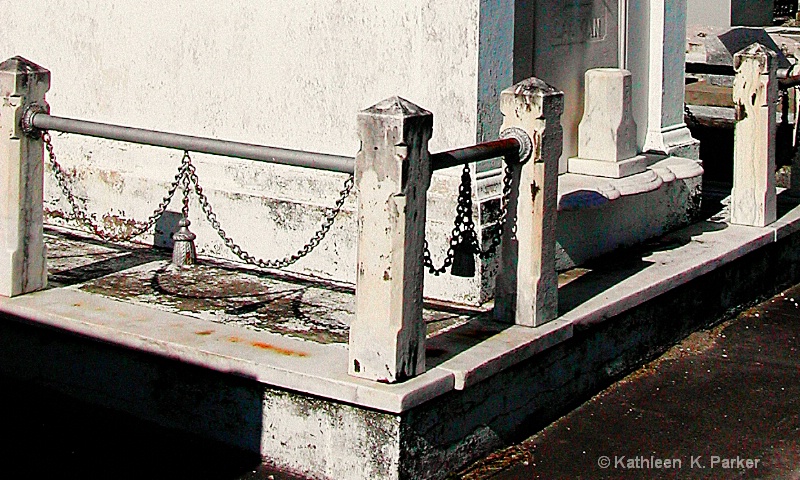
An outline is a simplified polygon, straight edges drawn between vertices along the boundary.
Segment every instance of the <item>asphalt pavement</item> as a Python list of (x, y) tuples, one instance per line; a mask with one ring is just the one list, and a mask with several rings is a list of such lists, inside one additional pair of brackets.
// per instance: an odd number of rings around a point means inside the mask
[(670, 478), (693, 479), (800, 479), (800, 286), (796, 286), (709, 330), (695, 333), (661, 357), (610, 387), (550, 426), (521, 443), (494, 453), (461, 473), (455, 478), (504, 480), (553, 479), (651, 479)]

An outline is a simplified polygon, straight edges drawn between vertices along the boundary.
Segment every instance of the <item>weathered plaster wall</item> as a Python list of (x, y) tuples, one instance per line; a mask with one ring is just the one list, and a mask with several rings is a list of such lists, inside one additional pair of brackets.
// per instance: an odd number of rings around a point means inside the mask
[(514, 83), (514, 72), (515, 0), (480, 0), (480, 28), (477, 109), (478, 107), (478, 122), (477, 141), (484, 141), (496, 139), (502, 122), (502, 117), (499, 107), (500, 92)]
[(331, 2), (316, 0), (211, 3), (150, 0), (106, 3), (69, 0), (15, 2), (2, 0), (0, 6), (17, 13), (0, 34), (0, 56), (22, 55), (52, 70), (54, 83), (49, 98), (56, 114), (309, 150), (354, 155), (358, 145), (354, 127), (356, 112), (392, 95), (401, 95), (436, 112), (448, 112), (437, 121), (433, 150), (471, 143), (475, 137), (478, 25), (478, 0), (414, 0), (393, 3), (346, 0)]
[[(175, 132), (352, 156), (357, 152), (356, 112), (392, 95), (400, 95), (435, 112), (432, 152), (475, 143), (478, 121), (478, 57), (480, 0), (415, 0), (399, 3), (315, 0), (250, 2), (237, 0), (223, 4), (144, 0), (139, 2), (33, 1), (22, 4), (0, 0), (0, 5), (19, 14), (0, 34), (0, 56), (22, 55), (53, 71), (53, 86), (48, 98), (53, 114)], [(341, 175), (194, 154), (201, 181), (227, 233), (254, 255), (270, 259), (296, 252), (317, 229), (325, 207), (333, 206), (345, 177)], [(180, 152), (69, 135), (54, 135), (55, 149), (71, 176), (78, 196), (94, 214), (144, 219), (155, 209), (180, 163)], [(352, 281), (355, 273), (354, 196), (350, 196), (341, 217), (319, 249), (293, 268), (299, 272)], [(191, 218), (200, 253), (230, 257), (193, 202)], [(509, 74), (501, 72), (483, 80), (482, 113), (489, 125), (500, 124), (491, 105), (495, 91), (512, 83)], [(509, 43), (504, 35), (489, 34), (484, 61), (497, 52), (501, 69), (507, 68)], [(45, 204), (50, 211), (68, 212), (48, 172)], [(494, 31), (502, 33), (508, 22), (486, 18)], [(451, 224), (453, 212), (448, 203), (445, 216)], [(510, 1), (492, 8), (499, 15)], [(441, 193), (448, 197), (458, 192), (456, 187)], [(180, 204), (174, 200), (170, 210), (179, 210)]]

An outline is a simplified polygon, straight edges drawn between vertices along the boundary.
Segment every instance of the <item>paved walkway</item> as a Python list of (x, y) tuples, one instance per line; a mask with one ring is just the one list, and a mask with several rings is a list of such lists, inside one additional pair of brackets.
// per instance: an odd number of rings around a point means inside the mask
[(695, 333), (660, 358), (607, 389), (568, 415), (522, 443), (496, 453), (455, 477), (466, 480), (490, 478), (494, 480), (539, 479), (645, 479), (672, 478), (705, 479), (751, 478), (766, 479), (800, 479), (800, 286), (796, 286), (709, 331)]

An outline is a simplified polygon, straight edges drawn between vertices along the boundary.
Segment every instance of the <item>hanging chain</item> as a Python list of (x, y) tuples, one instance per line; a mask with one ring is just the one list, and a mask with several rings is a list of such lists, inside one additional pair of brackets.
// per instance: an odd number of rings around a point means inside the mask
[(512, 183), (511, 169), (506, 165), (504, 170), (503, 185), (501, 200), (501, 213), (497, 228), (491, 238), (491, 243), (485, 251), (481, 249), (472, 215), (473, 211), (470, 169), (469, 165), (465, 165), (462, 174), (453, 229), (444, 261), (441, 267), (436, 268), (433, 264), (427, 240), (424, 244), (423, 263), (430, 273), (436, 276), (446, 272), (453, 263), (456, 248), (465, 244), (470, 251), (485, 260), (493, 256), (501, 243), (504, 229), (508, 214), (508, 201)]
[(185, 157), (166, 195), (150, 217), (144, 222), (138, 222), (130, 220), (123, 220), (122, 223), (133, 227), (128, 231), (109, 231), (100, 225), (93, 214), (88, 213), (75, 196), (71, 189), (67, 174), (59, 163), (54, 152), (51, 135), (48, 131), (42, 131), (42, 139), (48, 153), (50, 166), (57, 183), (70, 206), (75, 220), (89, 229), (90, 233), (108, 242), (128, 241), (143, 234), (152, 228), (160, 217), (166, 210), (179, 185), (182, 178), (186, 176), (188, 165)]
[(700, 126), (700, 122), (699, 121), (688, 105), (688, 104), (684, 103), (684, 111), (691, 124), (690, 126)]
[(188, 151), (184, 151), (181, 164), (186, 166), (184, 174), (181, 180), (183, 193), (181, 214), (183, 218), (188, 220), (189, 216), (189, 195), (191, 190), (190, 187), (190, 177), (189, 173), (190, 171), (194, 172), (194, 167), (191, 163), (191, 158)]
[[(508, 215), (508, 203), (510, 196), (513, 180), (510, 167), (506, 165), (504, 171), (502, 194), (501, 199), (501, 214), (498, 223), (498, 227), (495, 233), (492, 237), (491, 243), (487, 250), (483, 251), (478, 250), (481, 259), (486, 259), (494, 255), (497, 249), (501, 244), (505, 226)], [(476, 248), (479, 248), (476, 243)]]
[[(325, 215), (320, 228), (304, 246), (294, 254), (285, 257), (279, 260), (265, 260), (255, 257), (240, 247), (222, 228), (198, 180), (195, 167), (189, 163), (186, 178), (194, 185), (201, 207), (212, 227), (223, 241), (227, 248), (239, 258), (245, 262), (260, 268), (277, 269), (284, 268), (296, 262), (307, 255), (317, 247), (327, 234), (344, 205), (346, 199), (349, 195), (354, 183), (354, 176), (350, 175), (345, 182), (344, 187), (340, 192), (340, 196), (333, 207), (326, 208)], [(188, 151), (184, 154), (188, 158)], [(188, 206), (184, 207), (188, 210)]]
[(188, 151), (184, 152), (180, 168), (169, 188), (167, 194), (154, 212), (146, 222), (124, 221), (125, 225), (135, 225), (129, 232), (110, 232), (99, 225), (93, 214), (89, 214), (74, 195), (67, 174), (57, 160), (49, 132), (43, 130), (42, 138), (48, 153), (51, 168), (62, 193), (70, 205), (74, 218), (81, 224), (88, 228), (92, 234), (108, 242), (127, 241), (146, 232), (154, 226), (158, 219), (165, 211), (178, 188), (182, 187), (182, 216), (188, 219), (189, 211), (189, 196), (192, 184), (203, 211), (211, 225), (230, 250), (239, 258), (249, 264), (262, 268), (279, 269), (291, 265), (307, 255), (317, 247), (325, 237), (341, 210), (354, 185), (354, 176), (350, 175), (346, 181), (334, 206), (325, 210), (325, 215), (320, 227), (308, 242), (296, 253), (279, 260), (264, 260), (255, 257), (243, 249), (230, 238), (222, 228), (198, 180), (197, 174)]

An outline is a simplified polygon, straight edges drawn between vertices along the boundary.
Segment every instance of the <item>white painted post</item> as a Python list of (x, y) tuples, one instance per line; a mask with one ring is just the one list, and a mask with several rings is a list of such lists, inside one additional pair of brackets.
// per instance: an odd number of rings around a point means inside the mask
[(43, 237), (43, 144), (40, 139), (27, 136), (23, 133), (20, 122), (25, 108), (34, 103), (45, 106), (44, 97), (50, 86), (50, 72), (43, 68), (21, 57), (15, 57), (0, 63), (0, 94), (2, 101), (0, 108), (0, 191), (0, 222), (2, 249), (0, 257), (0, 295), (9, 297), (39, 290), (45, 287), (47, 279), (46, 252)]
[(514, 185), (509, 203), (509, 210), (502, 243), (501, 267), (496, 281), (495, 298), (495, 316), (500, 320), (528, 326), (539, 326), (557, 317), (557, 277), (555, 267), (555, 249), (558, 170), (563, 142), (563, 132), (560, 121), (564, 106), (563, 93), (536, 78), (529, 78), (503, 91), (501, 95), (501, 111), (504, 116), (502, 130), (515, 127), (524, 130), (533, 142), (532, 158), (525, 163), (512, 166)]
[(776, 221), (775, 149), (777, 85), (776, 77), (777, 55), (757, 42), (734, 55), (734, 65), (736, 72), (733, 89), (733, 96), (737, 122), (735, 126), (733, 186), (731, 196), (731, 223), (763, 227)]
[(355, 184), (359, 198), (356, 294), (356, 316), (350, 327), (349, 346), (349, 371), (351, 375), (372, 380), (393, 383), (425, 372), (425, 348), (426, 328), (422, 317), (423, 299), (423, 252), (425, 236), (426, 196), (431, 176), (428, 142), (432, 134), (433, 117), (431, 113), (399, 97), (391, 97), (361, 112), (358, 117), (361, 148), (355, 161)]

